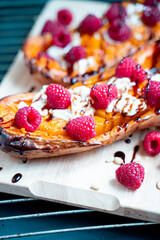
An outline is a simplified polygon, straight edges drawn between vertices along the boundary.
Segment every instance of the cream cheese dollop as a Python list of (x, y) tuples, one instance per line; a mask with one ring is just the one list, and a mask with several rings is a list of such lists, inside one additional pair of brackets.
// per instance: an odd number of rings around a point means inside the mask
[(121, 78), (112, 77), (107, 83), (107, 84), (111, 84), (115, 85), (118, 91), (118, 96), (121, 96), (122, 93), (127, 92), (134, 86), (137, 84), (135, 82), (131, 82), (129, 78), (125, 77)]
[(160, 82), (160, 74), (158, 73), (156, 74), (151, 77), (151, 81), (155, 81)]
[(132, 87), (136, 85), (136, 83), (135, 82), (131, 82), (129, 78), (119, 78), (113, 77), (106, 83), (111, 84), (112, 84), (116, 86), (118, 91), (118, 99), (114, 99), (108, 106), (106, 109), (106, 112), (118, 112), (122, 113), (127, 116), (133, 116), (138, 113), (138, 112), (147, 108), (147, 106), (144, 100), (142, 99), (138, 99), (135, 97), (129, 94), (128, 93), (128, 92)]
[(126, 9), (127, 13), (128, 16), (126, 20), (126, 24), (130, 26), (135, 27), (142, 25), (142, 22), (140, 17), (138, 13), (143, 12), (143, 11), (145, 7), (143, 4), (138, 3), (134, 4), (130, 3), (130, 5), (129, 3)]
[(78, 74), (84, 74), (87, 70), (88, 68), (92, 68), (96, 63), (94, 57), (91, 56), (91, 57), (81, 59), (78, 61), (77, 61), (73, 64), (73, 68), (74, 72), (76, 72)]
[(64, 59), (64, 57), (70, 50), (73, 46), (80, 46), (81, 44), (80, 33), (77, 32), (72, 35), (72, 40), (67, 46), (63, 48), (55, 46), (52, 46), (48, 48), (47, 53), (50, 57), (54, 58), (60, 65), (62, 67), (65, 69), (67, 69), (67, 63)]
[(73, 89), (69, 89), (69, 91), (71, 94), (71, 108), (69, 109), (56, 109), (54, 110), (50, 109), (49, 112), (55, 118), (64, 119), (62, 120), (68, 121), (75, 118), (82, 116), (93, 116), (95, 111), (95, 110), (91, 105), (90, 92), (90, 88), (89, 88), (85, 86), (80, 86)]
[[(48, 110), (46, 109), (42, 110), (45, 106), (47, 103), (47, 99), (46, 90), (48, 86), (49, 85), (44, 85), (42, 88), (34, 97), (31, 104), (31, 107), (35, 108), (40, 114), (42, 116), (47, 116), (48, 114)], [(20, 109), (27, 106), (30, 106), (28, 105), (23, 101), (21, 101), (18, 105), (18, 109)]]

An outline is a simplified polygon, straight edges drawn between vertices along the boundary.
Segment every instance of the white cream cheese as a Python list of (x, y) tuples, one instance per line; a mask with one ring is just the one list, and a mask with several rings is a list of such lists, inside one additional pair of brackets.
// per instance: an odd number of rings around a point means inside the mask
[(60, 65), (62, 67), (65, 69), (67, 69), (67, 63), (64, 59), (64, 57), (70, 50), (73, 46), (80, 46), (81, 44), (80, 34), (77, 32), (72, 35), (72, 40), (67, 46), (63, 48), (55, 46), (50, 46), (52, 47), (48, 48), (47, 53), (50, 57), (54, 58)]
[(130, 3), (130, 5), (129, 3), (126, 9), (128, 15), (131, 15), (137, 12), (142, 12), (143, 11), (145, 6), (142, 4), (138, 3), (134, 4)]
[(151, 79), (153, 81), (155, 81), (160, 82), (160, 74), (156, 74), (152, 76)]
[(90, 97), (90, 88), (89, 88), (85, 86), (80, 86), (76, 88), (75, 87), (72, 91), (71, 89), (69, 90), (71, 94), (71, 109), (58, 109), (54, 110), (50, 109), (49, 112), (53, 117), (62, 119), (68, 121), (77, 117), (84, 116), (93, 116), (94, 114), (95, 109), (91, 106)]
[(137, 84), (135, 82), (131, 82), (129, 78), (125, 77), (121, 78), (112, 77), (107, 83), (107, 84), (111, 84), (115, 85), (118, 91), (118, 97), (121, 96), (122, 93), (127, 92), (134, 86)]
[(20, 109), (24, 107), (28, 107), (30, 105), (28, 105), (23, 101), (21, 101), (18, 105), (18, 109)]
[(92, 56), (87, 58), (81, 59), (73, 64), (73, 68), (74, 72), (78, 73), (79, 74), (84, 74), (87, 70), (88, 68), (92, 67), (96, 64), (94, 58), (94, 56), (93, 58)]
[(137, 98), (129, 94), (128, 93), (128, 92), (132, 87), (136, 85), (136, 83), (135, 82), (131, 82), (129, 78), (125, 77), (123, 78), (119, 78), (113, 77), (106, 83), (115, 85), (118, 91), (118, 99), (114, 99), (108, 106), (106, 110), (106, 112), (119, 112), (124, 114), (127, 116), (133, 116), (141, 110), (143, 110), (147, 108), (145, 101), (141, 99), (137, 99)]
[(129, 3), (126, 9), (127, 13), (128, 16), (126, 20), (126, 24), (130, 26), (135, 27), (142, 25), (142, 22), (140, 16), (136, 13), (139, 13), (143, 11), (145, 7), (144, 5), (139, 3), (133, 4), (131, 3), (130, 5)]
[(120, 99), (114, 99), (108, 106), (106, 110), (106, 112), (110, 112), (115, 111), (113, 112), (118, 112), (122, 113), (127, 116), (133, 116), (138, 113), (138, 112), (146, 109), (148, 107), (143, 99), (138, 99), (135, 97), (126, 93), (123, 93)]
[(46, 116), (48, 115), (48, 111), (47, 109), (43, 110), (42, 110), (45, 105), (47, 104), (47, 99), (46, 90), (48, 86), (49, 85), (44, 85), (40, 91), (34, 96), (31, 106), (35, 108), (42, 116)]
[(136, 38), (138, 40), (142, 40), (143, 38), (142, 34), (138, 33), (136, 33), (134, 34), (134, 38)]

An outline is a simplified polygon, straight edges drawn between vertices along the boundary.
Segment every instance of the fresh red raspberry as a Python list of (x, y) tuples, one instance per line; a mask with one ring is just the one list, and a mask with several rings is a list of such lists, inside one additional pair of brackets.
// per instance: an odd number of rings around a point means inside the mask
[(146, 72), (141, 65), (137, 64), (133, 71), (131, 78), (131, 81), (139, 82), (140, 83), (146, 80), (147, 73)]
[(112, 85), (103, 84), (99, 85), (94, 85), (91, 90), (90, 95), (90, 96), (93, 100), (94, 101), (93, 106), (96, 109), (105, 109), (109, 105), (111, 101), (117, 97), (118, 93), (116, 86)]
[(127, 57), (123, 59), (122, 59), (118, 65), (117, 66), (116, 71), (115, 73), (116, 77), (120, 78), (125, 77), (131, 78), (132, 76), (132, 74), (137, 64), (132, 58), (128, 57)]
[(78, 117), (69, 121), (66, 127), (67, 132), (69, 136), (75, 140), (80, 141), (86, 141), (96, 136), (95, 127), (95, 122), (94, 117), (90, 116), (80, 116), (82, 117)]
[(125, 20), (125, 18), (127, 15), (127, 13), (125, 9), (121, 3), (113, 3), (108, 11), (107, 10), (106, 17), (108, 18), (109, 22), (111, 22), (116, 19), (120, 19)]
[(156, 7), (158, 4), (158, 0), (145, 0), (144, 5), (148, 6), (152, 6)]
[(41, 34), (50, 33), (53, 35), (57, 32), (60, 26), (60, 25), (57, 21), (53, 21), (49, 20), (44, 24), (43, 30), (42, 28)]
[(47, 88), (46, 93), (47, 97), (47, 101), (50, 107), (54, 109), (64, 109), (68, 108), (71, 103), (71, 95), (68, 90), (64, 87), (60, 85), (56, 84), (50, 84)]
[(134, 162), (130, 163), (128, 163), (120, 166), (116, 171), (116, 179), (123, 185), (130, 189), (134, 190), (138, 189), (141, 185), (144, 179), (144, 177), (145, 173), (144, 168), (141, 164)]
[(80, 46), (74, 46), (76, 47), (72, 47), (68, 53), (66, 54), (65, 59), (68, 63), (73, 64), (75, 63), (73, 62), (75, 62), (86, 57), (86, 51), (84, 47)]
[(160, 132), (153, 131), (153, 132), (148, 133), (145, 137), (143, 143), (144, 148), (145, 150), (148, 154), (157, 155), (159, 152), (160, 154)]
[(156, 106), (156, 105), (160, 106), (160, 82), (156, 81), (149, 81), (146, 87), (145, 88), (145, 97), (147, 100), (148, 104), (152, 106)]
[(142, 19), (145, 24), (151, 27), (155, 26), (158, 22), (159, 20), (160, 22), (160, 10), (156, 7), (147, 7), (143, 12)]
[(118, 65), (117, 66), (115, 74), (117, 78), (127, 77), (131, 79), (131, 81), (140, 82), (142, 82), (146, 80), (147, 73), (145, 71), (142, 67), (142, 66), (136, 63), (132, 58), (128, 57), (123, 59), (122, 59)]
[(101, 27), (101, 20), (94, 15), (93, 14), (89, 14), (89, 16), (88, 14), (82, 22), (81, 21), (80, 27), (80, 31), (83, 33), (93, 34), (95, 32)]
[(41, 123), (41, 116), (39, 112), (35, 109), (34, 108), (29, 106), (30, 107), (24, 107), (18, 110), (18, 111), (15, 116), (15, 120), (16, 124), (19, 128), (25, 128), (26, 132), (27, 131), (33, 132), (36, 131)]
[(65, 26), (69, 25), (72, 21), (73, 17), (72, 18), (72, 14), (69, 10), (65, 9), (61, 9), (63, 10), (58, 11), (57, 18), (60, 24), (64, 25)]
[(69, 44), (71, 41), (71, 35), (68, 29), (62, 27), (60, 28), (59, 29), (54, 35), (53, 38), (53, 44), (57, 46), (62, 48)]
[(119, 19), (114, 19), (116, 20), (112, 21), (110, 26), (108, 30), (108, 33), (110, 37), (111, 38), (116, 41), (120, 41), (123, 42), (129, 39), (131, 35), (131, 31), (129, 27), (127, 26), (123, 20)]

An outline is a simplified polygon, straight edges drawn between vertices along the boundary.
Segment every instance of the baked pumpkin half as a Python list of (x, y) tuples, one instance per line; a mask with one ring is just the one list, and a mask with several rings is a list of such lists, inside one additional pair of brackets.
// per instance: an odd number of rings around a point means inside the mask
[(70, 30), (59, 23), (59, 22), (50, 20), (46, 22), (39, 36), (29, 36), (25, 42), (23, 49), (26, 63), (33, 77), (43, 84), (57, 83), (68, 87), (78, 81), (83, 81), (97, 75), (99, 72), (106, 71), (120, 61), (124, 57), (138, 50), (142, 46), (154, 39), (155, 40), (160, 38), (160, 11), (158, 6), (149, 6), (139, 3), (124, 2), (122, 3), (115, 3), (110, 6), (110, 9), (99, 18), (92, 14), (90, 14), (84, 18), (76, 29)]
[(160, 125), (160, 104), (159, 100), (160, 78), (159, 70), (160, 64), (159, 58), (160, 52), (155, 51), (159, 42), (148, 45), (135, 54), (130, 57), (125, 58), (116, 66), (112, 70), (108, 75), (104, 72), (103, 79), (97, 83), (92, 85), (90, 81), (86, 81), (84, 85), (77, 83), (68, 89), (60, 85), (56, 84), (44, 85), (39, 93), (24, 93), (6, 97), (0, 100), (0, 149), (12, 155), (25, 159), (48, 157), (84, 151), (97, 147), (110, 144), (129, 135), (133, 132), (147, 127)]

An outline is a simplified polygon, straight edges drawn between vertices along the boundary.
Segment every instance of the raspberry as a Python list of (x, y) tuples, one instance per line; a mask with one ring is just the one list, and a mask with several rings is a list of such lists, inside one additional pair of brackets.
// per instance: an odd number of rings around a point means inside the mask
[(149, 6), (155, 6), (155, 8), (158, 4), (158, 0), (145, 0), (144, 5)]
[(84, 47), (80, 46), (74, 46), (76, 47), (72, 47), (70, 51), (66, 54), (65, 59), (68, 63), (73, 64), (75, 63), (73, 62), (75, 62), (86, 57), (86, 52)]
[(131, 81), (140, 82), (138, 83), (145, 81), (146, 80), (146, 76), (147, 76), (146, 72), (141, 65), (137, 64), (132, 73), (131, 80)]
[(27, 131), (33, 132), (36, 131), (41, 123), (41, 116), (39, 112), (35, 109), (34, 108), (29, 106), (30, 107), (24, 107), (18, 110), (18, 111), (15, 116), (15, 120), (16, 124), (19, 128), (25, 128), (26, 132)]
[(145, 71), (142, 67), (142, 66), (136, 63), (132, 58), (128, 57), (120, 61), (120, 62), (117, 66), (116, 71), (115, 73), (116, 77), (122, 78), (123, 77), (127, 77), (131, 79), (131, 81), (140, 82), (142, 82), (146, 80), (146, 75), (147, 75)]
[(127, 13), (125, 9), (122, 5), (121, 3), (113, 3), (108, 11), (107, 10), (106, 17), (108, 18), (109, 22), (111, 22), (116, 19), (118, 18), (119, 19), (125, 20), (125, 18), (127, 15)]
[(75, 140), (80, 141), (86, 141), (96, 136), (95, 127), (95, 122), (94, 117), (90, 116), (83, 116), (76, 118), (69, 121), (66, 127), (67, 132), (69, 136)]
[(128, 163), (120, 166), (116, 171), (116, 178), (120, 183), (128, 188), (132, 189), (133, 190), (138, 189), (141, 185), (144, 179), (144, 175), (145, 173), (144, 168), (141, 164), (134, 162), (130, 163)]
[(118, 93), (116, 86), (112, 85), (103, 84), (105, 85), (100, 84), (102, 85), (94, 85), (91, 90), (90, 95), (90, 96), (93, 100), (94, 101), (93, 106), (96, 109), (105, 109), (109, 105), (111, 101), (117, 97)]
[(71, 23), (72, 19), (73, 19), (72, 14), (69, 10), (65, 9), (63, 9), (59, 11), (57, 15), (57, 20), (58, 18), (59, 23), (65, 26), (69, 25)]
[(155, 26), (158, 22), (159, 20), (160, 22), (160, 10), (156, 7), (147, 7), (143, 12), (142, 19), (145, 24), (151, 27)]
[(129, 27), (127, 26), (123, 20), (119, 19), (115, 19), (111, 24), (108, 30), (108, 33), (110, 37), (111, 38), (116, 41), (120, 41), (123, 42), (127, 40), (128, 40), (131, 35), (131, 31)]
[(146, 87), (145, 90), (145, 96), (149, 105), (154, 106), (159, 105), (160, 107), (160, 82), (156, 81), (149, 81), (149, 82)]
[(128, 57), (123, 59), (122, 59), (118, 65), (117, 66), (116, 71), (115, 73), (116, 77), (120, 78), (125, 77), (131, 78), (133, 72), (137, 64), (132, 58)]
[(50, 107), (54, 109), (64, 109), (68, 108), (71, 103), (71, 95), (66, 88), (60, 85), (56, 84), (50, 84), (47, 88), (46, 93), (47, 97), (47, 101)]
[(60, 28), (59, 29), (53, 37), (53, 44), (57, 46), (62, 48), (69, 44), (71, 41), (71, 35), (69, 31), (70, 30), (68, 30), (65, 28), (62, 27)]
[(93, 34), (95, 32), (101, 27), (101, 20), (94, 15), (93, 14), (89, 14), (89, 16), (88, 14), (82, 22), (81, 21), (80, 27), (80, 31), (83, 33)]
[(158, 155), (156, 154), (160, 153), (160, 132), (156, 132), (155, 131), (148, 133), (145, 137), (143, 143), (144, 148), (146, 152), (153, 155)]
[(50, 33), (53, 35), (57, 32), (59, 27), (60, 27), (60, 25), (57, 21), (53, 21), (50, 20), (46, 21), (46, 22), (41, 32), (41, 34), (44, 34), (49, 32)]

